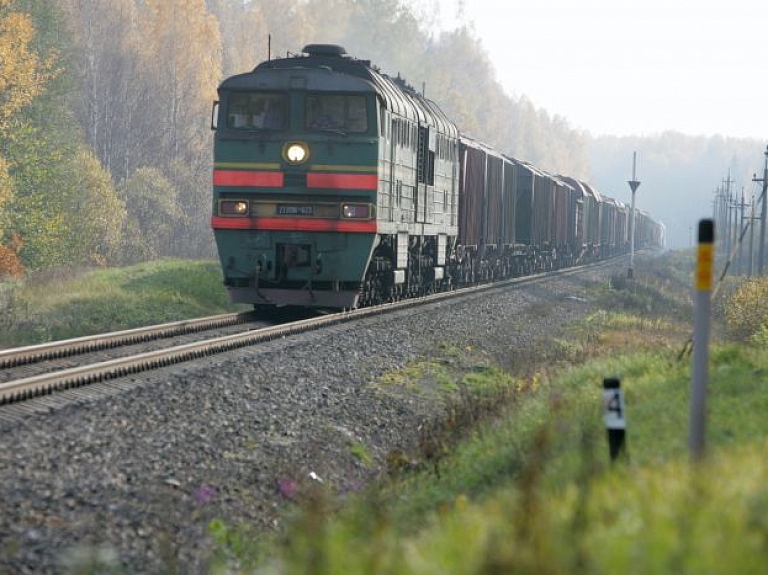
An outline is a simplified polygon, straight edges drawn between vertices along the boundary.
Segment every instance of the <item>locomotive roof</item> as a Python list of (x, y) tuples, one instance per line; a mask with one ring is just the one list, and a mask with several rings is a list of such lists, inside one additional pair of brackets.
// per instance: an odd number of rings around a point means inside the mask
[(367, 60), (362, 60), (348, 56), (344, 47), (334, 44), (311, 44), (304, 47), (301, 54), (265, 61), (256, 66), (252, 72), (231, 77), (223, 82), (219, 88), (240, 88), (253, 87), (253, 78), (268, 74), (285, 75), (285, 71), (305, 70), (309, 72), (335, 73), (323, 83), (326, 88), (330, 86), (341, 91), (372, 91), (376, 92), (384, 106), (395, 114), (426, 124), (438, 127), (440, 132), (457, 137), (458, 130), (454, 123), (450, 121), (437, 104), (421, 95), (400, 77), (392, 78), (382, 73)]

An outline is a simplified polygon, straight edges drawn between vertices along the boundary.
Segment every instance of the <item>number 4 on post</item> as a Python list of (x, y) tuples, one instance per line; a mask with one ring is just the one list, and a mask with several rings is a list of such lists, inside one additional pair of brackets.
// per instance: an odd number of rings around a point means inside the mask
[(616, 460), (621, 456), (626, 455), (626, 424), (623, 392), (620, 386), (620, 381), (617, 377), (603, 379), (603, 387), (604, 421), (607, 430), (610, 456), (612, 461)]

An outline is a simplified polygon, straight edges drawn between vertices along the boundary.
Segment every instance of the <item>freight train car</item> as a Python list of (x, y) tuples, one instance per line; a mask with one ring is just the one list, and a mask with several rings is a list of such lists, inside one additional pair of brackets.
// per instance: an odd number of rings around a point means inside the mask
[[(439, 107), (400, 79), (384, 75), (368, 61), (351, 58), (340, 45), (314, 44), (304, 47), (302, 54), (263, 62), (252, 71), (227, 78), (220, 86), (212, 117), (214, 152), (212, 226), (227, 289), (233, 301), (261, 306), (294, 306), (324, 308), (353, 308), (563, 266), (617, 253), (625, 246), (621, 209), (587, 184), (562, 176), (553, 176), (524, 161), (509, 157), (464, 135)], [(650, 216), (645, 216), (642, 237), (650, 243), (663, 236)]]

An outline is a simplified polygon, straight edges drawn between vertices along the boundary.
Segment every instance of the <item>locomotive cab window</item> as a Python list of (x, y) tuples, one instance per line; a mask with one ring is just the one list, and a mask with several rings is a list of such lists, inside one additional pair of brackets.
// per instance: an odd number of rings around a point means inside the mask
[(237, 129), (285, 129), (288, 124), (288, 100), (287, 95), (279, 93), (261, 92), (233, 92), (229, 98), (227, 116), (227, 127)]
[(337, 131), (347, 133), (364, 133), (368, 131), (367, 101), (365, 96), (356, 95), (319, 93), (309, 93), (306, 99), (305, 121), (307, 130), (326, 131)]

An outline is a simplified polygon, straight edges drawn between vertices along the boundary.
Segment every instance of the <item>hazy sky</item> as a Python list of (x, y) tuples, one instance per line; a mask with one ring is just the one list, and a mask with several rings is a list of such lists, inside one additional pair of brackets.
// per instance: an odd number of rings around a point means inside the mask
[[(691, 135), (750, 137), (768, 141), (768, 0), (464, 0), (465, 23), (472, 22), (496, 69), (498, 79), (512, 97), (525, 95), (537, 106), (567, 118), (572, 127), (589, 131), (594, 135), (650, 135), (670, 129)], [(438, 0), (445, 27), (455, 25), (459, 0)]]

